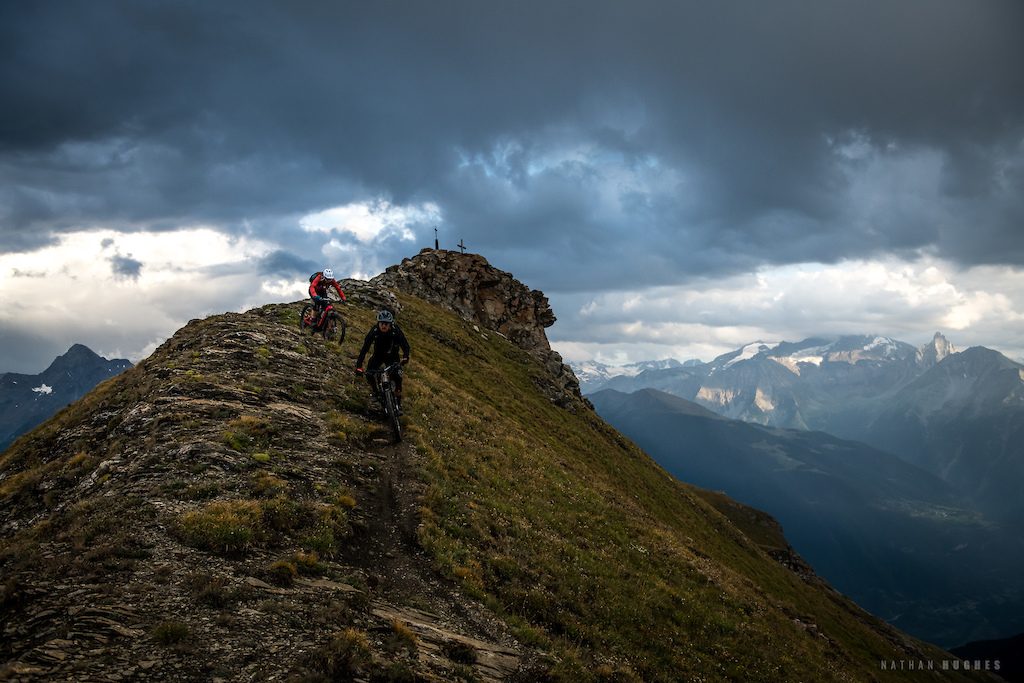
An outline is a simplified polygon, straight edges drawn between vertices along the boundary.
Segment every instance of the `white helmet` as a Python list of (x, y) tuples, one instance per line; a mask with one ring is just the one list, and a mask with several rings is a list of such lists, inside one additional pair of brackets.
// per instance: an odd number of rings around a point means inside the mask
[(328, 280), (333, 280), (333, 271), (329, 268), (328, 268), (323, 271), (323, 277)]

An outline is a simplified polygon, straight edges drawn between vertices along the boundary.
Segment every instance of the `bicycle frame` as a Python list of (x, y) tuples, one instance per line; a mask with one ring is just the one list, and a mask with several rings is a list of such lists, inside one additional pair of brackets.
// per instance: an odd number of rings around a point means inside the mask
[(392, 377), (392, 372), (400, 371), (401, 362), (397, 361), (367, 373), (376, 376), (376, 391), (385, 415), (391, 422), (397, 440), (401, 440), (401, 430), (394, 384)]
[(300, 330), (311, 330), (315, 333), (322, 333), (325, 340), (335, 341), (336, 336), (339, 344), (344, 341), (346, 324), (344, 319), (340, 314), (336, 306), (337, 300), (325, 299), (321, 308), (313, 304), (306, 304), (300, 314)]
[(400, 360), (389, 365), (384, 366), (372, 371), (367, 372), (377, 377), (377, 382), (376, 391), (380, 396), (385, 390), (394, 392), (394, 382), (391, 373), (396, 370), (399, 370), (401, 365)]
[(319, 321), (322, 320), (326, 322), (327, 318), (326, 316), (331, 312), (335, 310), (333, 301), (329, 300), (320, 310), (314, 309), (314, 312), (317, 316), (316, 320), (319, 328)]

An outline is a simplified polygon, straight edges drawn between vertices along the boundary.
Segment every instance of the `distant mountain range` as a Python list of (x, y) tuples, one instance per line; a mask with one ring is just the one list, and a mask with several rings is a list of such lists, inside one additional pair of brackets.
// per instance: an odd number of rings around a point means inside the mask
[(101, 357), (84, 345), (75, 344), (65, 354), (58, 356), (44, 372), (34, 375), (7, 373), (0, 375), (0, 453), (20, 436), (48, 419), (60, 409), (77, 400), (93, 389), (98, 383), (120, 373), (132, 365), (127, 359), (108, 360)]
[(965, 506), (964, 497), (941, 479), (890, 454), (859, 442), (842, 440), (819, 431), (772, 428), (725, 418), (689, 401), (650, 388), (627, 394), (608, 389), (588, 395), (601, 417), (641, 447), (675, 477), (699, 487), (724, 491), (731, 498), (766, 512), (778, 519), (794, 548), (813, 566), (815, 571), (862, 606), (913, 635), (947, 647), (1024, 631), (1024, 541), (1017, 529), (992, 523)]
[(610, 365), (595, 361), (585, 361), (581, 363), (570, 364), (578, 380), (583, 393), (599, 390), (613, 378), (620, 377), (635, 377), (643, 372), (650, 371), (663, 370), (700, 365), (701, 361), (695, 359), (686, 361), (682, 363), (674, 359), (644, 361), (620, 366)]
[[(727, 417), (773, 426), (841, 431), (846, 427), (851, 399), (857, 403), (857, 409), (872, 412), (865, 404), (873, 403), (881, 396), (899, 389), (957, 350), (938, 332), (930, 343), (919, 348), (889, 338), (869, 336), (848, 336), (833, 340), (813, 338), (798, 342), (755, 342), (720, 356), (708, 363), (694, 362), (661, 368), (647, 368), (645, 363), (636, 363), (641, 372), (617, 372), (613, 369), (606, 370), (607, 379), (602, 382), (587, 382), (585, 394), (607, 388), (628, 392), (644, 388), (653, 388), (691, 400)], [(842, 407), (837, 417), (836, 406)]]
[(891, 453), (939, 477), (969, 499), (970, 505), (992, 517), (1024, 523), (1024, 499), (1019, 495), (1024, 477), (1024, 366), (981, 346), (959, 352), (938, 332), (929, 344), (918, 347), (885, 337), (851, 335), (837, 340), (809, 339), (800, 342), (754, 343), (702, 364), (645, 370), (634, 374), (612, 374), (600, 385), (587, 383), (587, 394), (604, 387), (626, 393), (652, 388), (692, 401), (722, 416), (773, 427), (823, 431), (841, 438), (859, 440)]

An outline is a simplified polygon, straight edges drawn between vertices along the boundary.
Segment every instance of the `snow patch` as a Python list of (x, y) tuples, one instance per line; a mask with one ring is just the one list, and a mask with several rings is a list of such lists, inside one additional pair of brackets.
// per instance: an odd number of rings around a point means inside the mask
[[(797, 362), (814, 362), (819, 365), (823, 360), (825, 355), (829, 353), (833, 350), (833, 344), (805, 348), (791, 354), (790, 358)], [(816, 358), (818, 360), (812, 360)]]
[(697, 361), (688, 361), (684, 365), (673, 359), (665, 359), (654, 361), (643, 361), (626, 365), (610, 365), (594, 360), (579, 362), (570, 362), (569, 364), (584, 390), (592, 389), (615, 378), (633, 378), (648, 370), (655, 371), (668, 369), (701, 363)]
[(52, 393), (52, 388), (44, 383), (40, 387), (34, 388), (31, 390), (42, 395), (47, 395)]
[(768, 343), (756, 342), (745, 346), (740, 351), (737, 356), (727, 362), (723, 367), (728, 367), (740, 361), (752, 359), (760, 353), (766, 350), (772, 350), (778, 346), (779, 342)]
[(890, 339), (882, 337), (876, 337), (872, 342), (864, 347), (863, 351), (868, 351), (878, 348), (880, 348), (884, 356), (889, 356), (894, 354), (897, 348), (896, 343)]

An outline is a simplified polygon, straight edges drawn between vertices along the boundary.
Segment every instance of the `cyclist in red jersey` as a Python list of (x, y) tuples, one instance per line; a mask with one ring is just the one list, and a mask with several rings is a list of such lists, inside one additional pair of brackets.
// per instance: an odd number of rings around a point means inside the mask
[(329, 287), (333, 287), (339, 295), (341, 301), (346, 301), (347, 299), (338, 283), (333, 277), (333, 272), (329, 267), (320, 272), (316, 273), (310, 281), (309, 294), (312, 299), (315, 311), (319, 312), (317, 328), (322, 327), (326, 313), (326, 305), (329, 300), (325, 298)]

